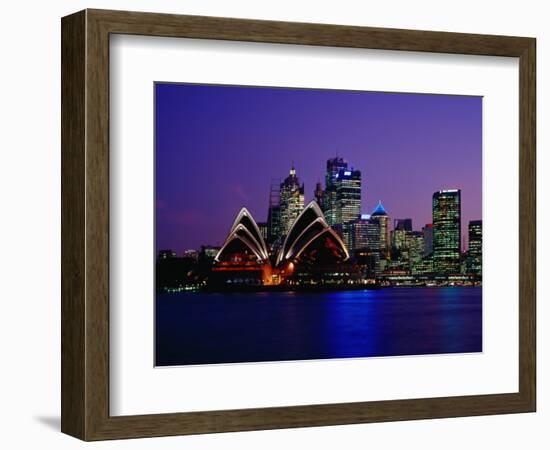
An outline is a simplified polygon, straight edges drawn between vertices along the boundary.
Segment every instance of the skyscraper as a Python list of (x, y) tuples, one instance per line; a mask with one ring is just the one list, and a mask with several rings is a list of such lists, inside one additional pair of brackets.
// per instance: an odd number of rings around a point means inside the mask
[(404, 219), (395, 219), (394, 222), (394, 230), (412, 231), (412, 219), (410, 218), (406, 218)]
[(352, 224), (352, 229), (351, 236), (352, 244), (351, 249), (354, 250), (360, 249), (364, 249), (369, 247), (369, 242), (368, 238), (369, 232), (369, 227), (371, 224), (370, 215), (362, 214)]
[(380, 230), (380, 236), (379, 240), (380, 244), (380, 251), (384, 253), (385, 256), (388, 256), (389, 252), (389, 217), (384, 207), (380, 200), (378, 204), (374, 210), (371, 215), (371, 219), (378, 222)]
[(337, 175), (336, 186), (336, 224), (341, 227), (343, 239), (348, 248), (352, 248), (352, 242), (351, 233), (352, 223), (359, 217), (361, 209), (361, 172), (358, 170), (353, 170), (341, 169)]
[(363, 248), (355, 251), (354, 254), (355, 262), (357, 266), (361, 271), (366, 278), (373, 279), (380, 275), (380, 252), (371, 250), (368, 248)]
[(406, 244), (408, 259), (408, 263), (410, 269), (421, 262), (423, 258), (424, 248), (424, 244), (423, 233), (419, 231), (407, 231)]
[(468, 229), (469, 243), (468, 248), (469, 272), (475, 275), (482, 275), (482, 220), (469, 221)]
[(324, 208), (324, 192), (322, 188), (321, 182), (316, 182), (316, 187), (314, 193), (314, 197), (318, 204), (322, 211)]
[(371, 218), (367, 226), (367, 246), (371, 249), (380, 252), (381, 230), (379, 221)]
[(407, 271), (411, 271), (413, 267), (419, 264), (423, 258), (424, 250), (424, 237), (422, 232), (418, 231), (406, 230), (401, 226), (397, 226), (391, 233), (392, 241), (392, 248), (391, 257), (393, 265)]
[(423, 236), (424, 240), (424, 256), (432, 255), (433, 251), (433, 224), (426, 224), (422, 229)]
[(358, 170), (353, 170), (341, 169), (337, 176), (336, 187), (336, 223), (343, 224), (350, 223), (356, 219), (360, 214), (361, 208), (361, 172)]
[(281, 228), (280, 188), (281, 180), (272, 180), (270, 189), (269, 204), (267, 223), (268, 231), (268, 236), (267, 241), (271, 246), (276, 245), (279, 241), (282, 233)]
[(442, 190), (434, 193), (432, 200), (433, 228), (433, 251), (434, 271), (439, 274), (449, 274), (460, 273), (460, 250), (461, 228), (461, 191), (457, 189), (452, 189), (448, 190)]
[(338, 175), (341, 170), (349, 168), (347, 163), (343, 158), (338, 157), (327, 160), (325, 179), (325, 189), (322, 208), (327, 222), (330, 226), (334, 226), (336, 224), (337, 206), (337, 185)]
[(409, 218), (405, 219), (395, 219), (392, 232), (390, 233), (391, 239), (391, 247), (394, 249), (399, 250), (403, 248), (405, 244), (406, 237), (408, 232), (412, 231), (412, 219)]
[(294, 221), (299, 215), (304, 208), (304, 184), (300, 185), (294, 166), (290, 170), (289, 175), (280, 185), (280, 206), (281, 228), (282, 234), (286, 235), (290, 229)]
[(380, 222), (371, 216), (367, 225), (367, 246), (371, 249), (379, 252), (381, 247), (380, 245), (381, 239), (381, 233)]
[(368, 214), (363, 214), (352, 223), (352, 239), (353, 253), (360, 267), (366, 268), (365, 276), (372, 278), (379, 275), (381, 270), (380, 255), (380, 225), (379, 221), (374, 219)]
[(476, 220), (474, 221), (470, 221), (468, 227), (469, 243), (468, 250), (470, 255), (475, 256), (481, 256), (482, 252), (482, 220)]

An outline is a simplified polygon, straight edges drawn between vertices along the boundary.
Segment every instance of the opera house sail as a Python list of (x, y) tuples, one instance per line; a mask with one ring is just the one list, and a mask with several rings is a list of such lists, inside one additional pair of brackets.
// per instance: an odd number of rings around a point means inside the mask
[(268, 250), (259, 228), (253, 217), (246, 208), (242, 208), (238, 214), (223, 245), (214, 259), (210, 281), (210, 285), (262, 285), (271, 283), (271, 267)]
[[(286, 238), (277, 258), (277, 263), (279, 266), (291, 263), (295, 263), (302, 259), (307, 255), (311, 256), (312, 253), (319, 257), (324, 243), (329, 251), (331, 262), (342, 262), (349, 258), (348, 250), (341, 239), (328, 224), (319, 206), (316, 201), (311, 201), (294, 222)], [(313, 252), (313, 248), (318, 250)]]
[(317, 202), (312, 200), (293, 222), (283, 241), (282, 247), (278, 250), (277, 255), (271, 255), (255, 220), (246, 208), (242, 208), (237, 216), (223, 245), (215, 258), (211, 276), (211, 285), (215, 287), (264, 286), (287, 286), (337, 282), (343, 280), (348, 281), (355, 276), (351, 264), (346, 264), (350, 258), (348, 250), (341, 238), (328, 224)]

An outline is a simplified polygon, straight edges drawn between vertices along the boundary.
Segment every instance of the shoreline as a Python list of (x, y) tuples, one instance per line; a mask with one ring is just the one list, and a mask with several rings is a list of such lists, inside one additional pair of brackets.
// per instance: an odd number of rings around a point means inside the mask
[(185, 292), (192, 293), (204, 292), (207, 293), (242, 293), (301, 292), (305, 293), (316, 292), (358, 291), (390, 289), (404, 289), (417, 288), (421, 289), (458, 288), (482, 288), (482, 285), (391, 285), (385, 286), (378, 284), (373, 284), (369, 285), (330, 286), (263, 286), (237, 286), (228, 288), (224, 286), (223, 288), (216, 287), (188, 288), (183, 287), (181, 288), (162, 289), (156, 290), (156, 294), (172, 294)]

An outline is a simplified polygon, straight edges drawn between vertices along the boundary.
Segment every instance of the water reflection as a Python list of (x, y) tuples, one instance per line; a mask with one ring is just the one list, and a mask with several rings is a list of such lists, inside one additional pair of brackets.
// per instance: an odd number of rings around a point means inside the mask
[(337, 358), (448, 353), (481, 351), (482, 332), (481, 288), (452, 288), (414, 288), (386, 289), (375, 291), (353, 291), (322, 293), (253, 293), (239, 294), (183, 293), (158, 296), (156, 308), (156, 365), (174, 365)]

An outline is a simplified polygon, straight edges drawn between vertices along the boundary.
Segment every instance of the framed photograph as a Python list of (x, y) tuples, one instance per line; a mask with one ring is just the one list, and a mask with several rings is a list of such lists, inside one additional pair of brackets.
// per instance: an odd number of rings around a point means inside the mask
[(535, 38), (528, 38), (98, 10), (87, 10), (62, 18), (62, 431), (84, 440), (97, 440), (526, 412), (536, 410)]

